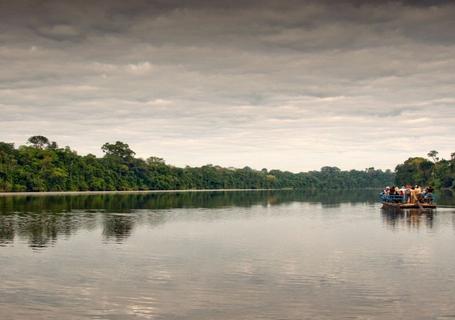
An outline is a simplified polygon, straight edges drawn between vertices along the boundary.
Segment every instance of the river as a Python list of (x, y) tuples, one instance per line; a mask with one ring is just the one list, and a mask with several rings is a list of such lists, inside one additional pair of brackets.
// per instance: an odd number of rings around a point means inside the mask
[(438, 319), (455, 318), (455, 210), (452, 197), (443, 194), (439, 198), (443, 206), (432, 212), (413, 211), (397, 212), (380, 210), (376, 191), (329, 192), (323, 193), (287, 191), (239, 191), (235, 192), (212, 192), (29, 196), (0, 196), (0, 316), (1, 320), (20, 319), (195, 319)]

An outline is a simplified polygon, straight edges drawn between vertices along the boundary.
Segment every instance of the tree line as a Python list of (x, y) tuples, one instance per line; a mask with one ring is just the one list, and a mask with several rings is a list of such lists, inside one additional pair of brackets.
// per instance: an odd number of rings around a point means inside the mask
[(400, 186), (402, 185), (409, 184), (425, 186), (432, 186), (437, 189), (455, 189), (455, 152), (451, 153), (451, 159), (447, 160), (439, 157), (439, 153), (433, 149), (427, 154), (428, 158), (418, 157), (414, 157), (410, 158), (403, 163), (398, 165), (395, 169), (396, 179), (395, 177), (396, 184)]
[(294, 173), (280, 170), (255, 170), (249, 167), (239, 168), (226, 168), (214, 165), (207, 165), (200, 167), (188, 167), (180, 168), (165, 163), (163, 159), (156, 157), (145, 159), (135, 157), (135, 153), (125, 142), (105, 143), (101, 148), (104, 153), (104, 157), (97, 157), (93, 154), (79, 155), (69, 147), (62, 148), (44, 136), (32, 136), (27, 143), (16, 148), (13, 143), (0, 142), (0, 191), (5, 192), (34, 191), (93, 191), (116, 190), (160, 190), (203, 189), (260, 189), (281, 188), (304, 189), (345, 189), (380, 188), (393, 183), (394, 173), (389, 170), (384, 171), (371, 168), (360, 170), (343, 171), (336, 167), (323, 167), (318, 171)]

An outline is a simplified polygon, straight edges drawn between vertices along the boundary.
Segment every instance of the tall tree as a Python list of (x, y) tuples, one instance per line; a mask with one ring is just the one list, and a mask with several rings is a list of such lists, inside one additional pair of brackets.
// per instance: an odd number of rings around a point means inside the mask
[(440, 160), (439, 159), (438, 155), (439, 153), (435, 150), (431, 150), (427, 155), (428, 157), (432, 159), (435, 164), (436, 162)]
[(33, 136), (28, 139), (28, 143), (37, 148), (43, 149), (45, 146), (49, 146), (50, 142), (49, 139), (43, 136), (39, 135), (35, 136)]
[(105, 143), (102, 147), (102, 151), (108, 156), (116, 156), (123, 159), (132, 159), (136, 153), (130, 149), (129, 145), (120, 141), (116, 141), (114, 144), (110, 143)]

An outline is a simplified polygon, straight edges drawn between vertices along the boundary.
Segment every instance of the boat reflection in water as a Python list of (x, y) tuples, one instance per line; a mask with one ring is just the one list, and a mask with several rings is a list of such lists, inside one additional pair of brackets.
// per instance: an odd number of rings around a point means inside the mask
[(396, 228), (405, 226), (411, 229), (419, 229), (423, 225), (428, 228), (433, 228), (433, 222), (436, 211), (427, 209), (428, 210), (412, 209), (401, 210), (399, 209), (387, 209), (381, 209), (383, 220), (389, 227)]

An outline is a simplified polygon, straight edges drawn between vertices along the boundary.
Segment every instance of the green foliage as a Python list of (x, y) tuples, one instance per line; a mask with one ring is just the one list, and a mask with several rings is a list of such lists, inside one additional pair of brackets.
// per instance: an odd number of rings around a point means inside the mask
[(440, 160), (439, 159), (438, 154), (439, 154), (436, 150), (432, 150), (426, 155), (430, 158), (436, 163), (436, 162)]
[(437, 151), (433, 150), (426, 155), (433, 161), (420, 157), (410, 158), (403, 163), (398, 165), (395, 170), (396, 173), (395, 178), (396, 185), (412, 184), (425, 185), (432, 185), (437, 188), (455, 188), (455, 153), (451, 153), (451, 160), (440, 159)]
[(111, 156), (116, 157), (123, 159), (130, 159), (134, 157), (135, 153), (135, 152), (130, 149), (128, 144), (118, 141), (117, 141), (113, 144), (109, 143), (105, 143), (102, 147), (101, 149), (107, 156)]
[(295, 173), (277, 170), (255, 170), (249, 167), (239, 169), (208, 165), (200, 167), (191, 167), (179, 168), (166, 164), (162, 158), (151, 157), (146, 160), (135, 158), (135, 152), (131, 150), (128, 144), (118, 141), (114, 143), (106, 143), (101, 147), (106, 156), (99, 158), (91, 154), (82, 157), (68, 147), (61, 148), (54, 142), (50, 142), (46, 137), (36, 136), (29, 139), (29, 145), (15, 148), (13, 144), (0, 142), (0, 191), (72, 191), (131, 190), (207, 189), (255, 189), (278, 188), (309, 189), (350, 189), (372, 187), (380, 187), (392, 183), (394, 176), (390, 170), (385, 171), (369, 168), (363, 171), (354, 170), (343, 171), (335, 167), (324, 167), (319, 171)]
[(413, 184), (424, 185), (430, 179), (434, 164), (430, 161), (421, 157), (416, 157), (414, 158), (410, 158), (403, 163), (397, 166), (395, 170), (396, 172), (396, 177), (395, 177), (397, 185)]
[(43, 148), (46, 146), (49, 146), (50, 142), (49, 141), (46, 137), (38, 135), (39, 136), (33, 136), (28, 139), (28, 143), (34, 146), (34, 147), (42, 149)]

